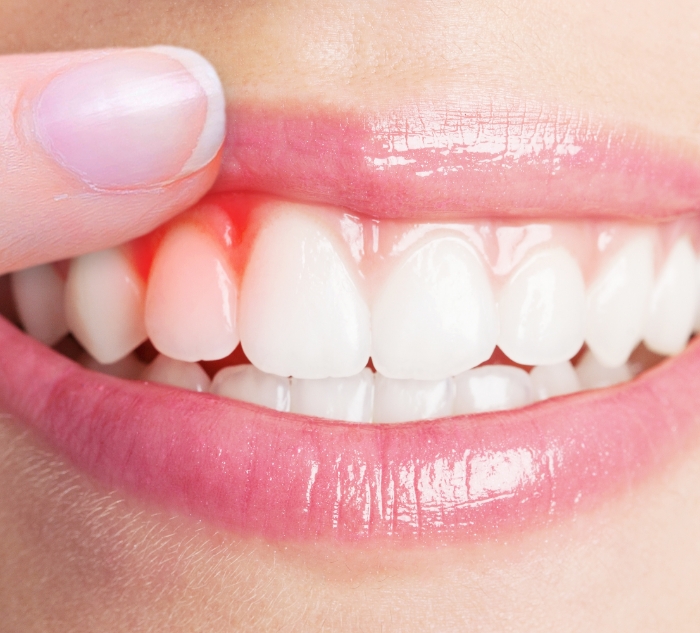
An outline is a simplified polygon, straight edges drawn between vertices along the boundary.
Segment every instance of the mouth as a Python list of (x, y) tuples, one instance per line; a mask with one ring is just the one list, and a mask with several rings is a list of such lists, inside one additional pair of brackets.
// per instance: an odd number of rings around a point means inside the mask
[(13, 273), (13, 295), (26, 335), (4, 320), (0, 324), (0, 406), (41, 433), (55, 448), (103, 484), (240, 533), (285, 540), (441, 542), (489, 538), (507, 532), (536, 529), (586, 511), (650, 476), (684, 451), (699, 429), (695, 392), (700, 386), (700, 350), (692, 338), (700, 307), (700, 164), (690, 149), (558, 108), (491, 107), (460, 110), (430, 106), (359, 118), (345, 113), (231, 108), (221, 175), (214, 191), (192, 209), (146, 236), (112, 249)]

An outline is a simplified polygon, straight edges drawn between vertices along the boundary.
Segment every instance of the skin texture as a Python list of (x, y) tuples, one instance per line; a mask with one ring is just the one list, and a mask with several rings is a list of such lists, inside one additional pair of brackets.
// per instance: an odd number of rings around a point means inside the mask
[[(242, 539), (99, 488), (6, 415), (0, 418), (0, 609), (8, 632), (59, 631), (503, 631), (696, 631), (700, 622), (700, 442), (691, 442), (666, 469), (597, 509), (545, 530), (506, 540), (458, 548), (359, 551), (322, 544), (303, 547)], [(459, 103), (505, 95), (512, 99), (550, 101), (638, 125), (674, 141), (700, 148), (700, 5), (694, 0), (566, 3), (439, 0), (435, 3), (328, 0), (253, 2), (166, 0), (145, 2), (0, 0), (0, 54), (163, 43), (194, 47), (215, 63), (231, 100), (352, 108), (391, 107), (426, 99)]]

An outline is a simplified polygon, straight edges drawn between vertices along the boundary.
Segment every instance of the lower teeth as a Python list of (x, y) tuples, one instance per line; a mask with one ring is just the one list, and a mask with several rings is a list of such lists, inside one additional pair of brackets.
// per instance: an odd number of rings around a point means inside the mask
[(359, 374), (347, 378), (305, 379), (290, 378), (264, 373), (251, 364), (230, 365), (219, 369), (211, 380), (200, 364), (179, 361), (160, 354), (147, 365), (132, 354), (114, 364), (102, 365), (84, 353), (79, 360), (87, 368), (122, 378), (159, 383), (251, 403), (275, 410), (347, 422), (366, 423), (397, 423), (519, 408), (536, 402), (585, 390), (609, 387), (629, 380), (664, 359), (640, 345), (625, 365), (615, 368), (608, 368), (601, 365), (589, 350), (577, 356), (576, 366), (567, 360), (556, 365), (534, 367), (529, 369), (503, 364), (486, 364), (446, 379), (431, 381), (392, 379), (366, 368)]

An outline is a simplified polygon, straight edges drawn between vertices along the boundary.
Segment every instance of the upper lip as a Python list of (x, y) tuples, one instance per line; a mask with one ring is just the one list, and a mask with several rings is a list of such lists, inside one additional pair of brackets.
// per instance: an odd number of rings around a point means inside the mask
[(224, 147), (222, 169), (214, 190), (263, 191), (294, 199), (335, 205), (378, 218), (442, 219), (498, 217), (534, 217), (554, 219), (619, 218), (658, 220), (674, 218), (700, 209), (700, 162), (697, 150), (639, 129), (553, 106), (503, 103), (475, 104), (467, 110), (447, 105), (426, 104), (380, 113), (262, 107), (230, 104), (228, 108), (228, 131)]

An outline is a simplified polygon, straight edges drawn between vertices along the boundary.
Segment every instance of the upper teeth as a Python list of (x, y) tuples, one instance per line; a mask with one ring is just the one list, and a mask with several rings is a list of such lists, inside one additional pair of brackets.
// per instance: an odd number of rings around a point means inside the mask
[[(71, 262), (64, 295), (67, 326), (93, 357), (103, 363), (117, 362), (148, 337), (161, 353), (180, 361), (212, 360), (228, 356), (240, 341), (247, 356), (263, 374), (241, 368), (215, 380), (211, 390), (225, 395), (251, 393), (250, 399), (287, 409), (327, 416), (342, 403), (350, 419), (423, 417), (495, 407), (485, 403), (489, 397), (505, 406), (573, 391), (582, 385), (606, 383), (605, 368), (621, 368), (642, 339), (649, 349), (664, 355), (681, 352), (700, 317), (697, 307), (700, 282), (697, 259), (688, 233), (677, 230), (673, 243), (664, 242), (665, 229), (616, 225), (578, 231), (574, 240), (564, 224), (505, 226), (490, 223), (410, 224), (362, 221), (332, 209), (282, 202), (261, 203), (240, 235), (220, 218), (209, 222), (207, 214), (185, 215), (168, 228), (156, 251), (146, 285), (131, 265), (127, 249), (112, 249), (79, 257)], [(49, 295), (55, 307), (63, 293), (63, 281), (48, 265), (14, 274), (13, 285), (19, 312), (29, 333), (50, 344), (66, 331), (61, 310), (42, 308)], [(490, 357), (496, 345), (517, 364), (541, 366), (525, 381), (515, 368), (466, 372)], [(162, 374), (188, 383), (207, 382), (182, 366), (151, 369), (155, 381)], [(583, 361), (578, 378), (568, 362), (586, 342), (592, 355)], [(373, 382), (363, 370), (371, 358), (378, 373)], [(290, 385), (265, 374), (294, 378)], [(374, 400), (374, 413), (368, 413), (367, 397)], [(352, 376), (350, 383), (331, 380)]]

